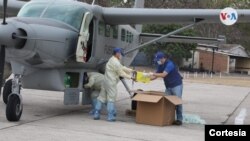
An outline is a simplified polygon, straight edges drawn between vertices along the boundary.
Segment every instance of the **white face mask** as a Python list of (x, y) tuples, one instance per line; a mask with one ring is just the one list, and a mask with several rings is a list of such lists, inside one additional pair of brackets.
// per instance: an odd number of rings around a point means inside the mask
[(160, 60), (158, 61), (157, 62), (158, 65), (162, 65), (162, 63)]

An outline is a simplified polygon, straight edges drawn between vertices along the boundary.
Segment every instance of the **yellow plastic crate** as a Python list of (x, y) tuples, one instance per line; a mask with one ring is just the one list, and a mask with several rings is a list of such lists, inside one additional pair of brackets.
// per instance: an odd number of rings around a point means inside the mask
[(136, 80), (137, 82), (148, 83), (150, 82), (150, 77), (143, 75), (143, 72), (137, 72), (136, 75)]

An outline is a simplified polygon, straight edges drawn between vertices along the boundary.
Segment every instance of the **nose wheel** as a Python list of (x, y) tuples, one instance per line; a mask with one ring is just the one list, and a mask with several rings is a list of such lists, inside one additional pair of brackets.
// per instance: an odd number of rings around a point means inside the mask
[(20, 99), (18, 95), (16, 94), (12, 94), (11, 96), (10, 94), (9, 100), (6, 107), (6, 117), (8, 121), (19, 121), (22, 114), (22, 104)]
[(6, 117), (8, 121), (19, 121), (21, 117), (23, 108), (22, 99), (20, 92), (21, 87), (20, 78), (21, 80), (21, 75), (15, 75), (14, 79), (12, 81), (12, 93), (10, 94), (8, 94), (8, 96), (6, 108)]

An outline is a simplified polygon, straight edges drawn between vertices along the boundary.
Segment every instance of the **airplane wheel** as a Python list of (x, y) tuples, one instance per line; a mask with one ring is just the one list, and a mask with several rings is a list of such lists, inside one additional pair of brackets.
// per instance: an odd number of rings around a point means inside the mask
[(21, 105), (22, 107), (22, 105), (20, 99), (17, 95), (11, 95), (9, 98), (9, 100), (7, 104), (6, 111), (6, 117), (8, 121), (19, 121), (20, 118), (22, 114), (22, 110), (23, 108), (21, 107), (21, 111), (20, 108)]
[(6, 105), (8, 102), (8, 97), (12, 92), (12, 79), (11, 79), (7, 81), (4, 86), (3, 91), (3, 100)]

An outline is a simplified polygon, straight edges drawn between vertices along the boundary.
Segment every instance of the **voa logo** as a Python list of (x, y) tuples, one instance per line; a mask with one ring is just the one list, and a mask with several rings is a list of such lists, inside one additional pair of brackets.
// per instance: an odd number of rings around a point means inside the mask
[(229, 7), (224, 9), (220, 12), (220, 19), (223, 24), (228, 25), (226, 26), (232, 25), (236, 23), (238, 19), (238, 14), (236, 10), (232, 8)]

